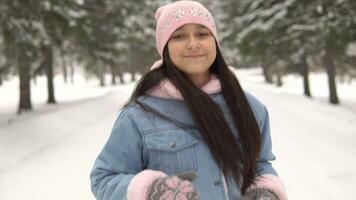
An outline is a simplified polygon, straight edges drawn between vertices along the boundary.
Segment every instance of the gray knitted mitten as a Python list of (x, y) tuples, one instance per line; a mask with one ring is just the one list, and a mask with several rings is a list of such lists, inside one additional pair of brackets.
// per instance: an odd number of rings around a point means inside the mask
[(276, 194), (272, 191), (264, 188), (256, 188), (258, 189), (254, 189), (246, 193), (247, 194), (242, 197), (242, 200), (279, 200), (279, 199)]
[(156, 180), (152, 183), (151, 189), (149, 191), (148, 200), (199, 200), (199, 195), (198, 191), (194, 188), (191, 182), (192, 181), (196, 179), (196, 175), (195, 172), (189, 172), (176, 176), (169, 176), (164, 178), (160, 178)]

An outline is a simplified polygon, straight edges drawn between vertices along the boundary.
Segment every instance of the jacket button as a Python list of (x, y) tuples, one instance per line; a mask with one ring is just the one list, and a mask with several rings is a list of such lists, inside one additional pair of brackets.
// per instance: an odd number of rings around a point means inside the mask
[(215, 181), (214, 184), (216, 186), (217, 186), (221, 185), (221, 181), (217, 180), (219, 181)]
[(171, 142), (170, 145), (171, 148), (175, 148), (176, 146), (176, 142)]

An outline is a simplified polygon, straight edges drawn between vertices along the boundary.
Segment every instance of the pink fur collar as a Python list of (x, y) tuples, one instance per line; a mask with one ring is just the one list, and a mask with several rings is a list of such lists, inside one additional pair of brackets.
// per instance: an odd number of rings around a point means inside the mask
[[(149, 95), (162, 98), (169, 99), (177, 99), (182, 100), (183, 98), (180, 92), (173, 84), (169, 79), (164, 79), (154, 88), (149, 92)], [(217, 93), (221, 91), (221, 87), (220, 82), (216, 75), (215, 74), (211, 74), (210, 76), (210, 80), (203, 86), (201, 88), (205, 93), (209, 94), (213, 94)]]

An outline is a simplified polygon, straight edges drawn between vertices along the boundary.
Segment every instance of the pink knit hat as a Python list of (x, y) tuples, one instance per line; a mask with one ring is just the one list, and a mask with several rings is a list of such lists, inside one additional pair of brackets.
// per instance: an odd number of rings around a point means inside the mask
[(163, 50), (171, 35), (175, 30), (184, 25), (191, 23), (200, 24), (208, 28), (214, 36), (216, 41), (218, 41), (217, 33), (215, 23), (213, 18), (210, 12), (202, 5), (198, 2), (194, 1), (181, 0), (183, 1), (177, 1), (163, 6), (157, 9), (155, 16), (157, 22), (156, 31), (156, 44), (158, 52), (162, 58)]

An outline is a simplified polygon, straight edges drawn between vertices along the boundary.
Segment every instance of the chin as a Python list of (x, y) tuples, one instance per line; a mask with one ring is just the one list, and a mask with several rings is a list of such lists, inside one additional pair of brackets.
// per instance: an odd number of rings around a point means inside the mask
[(191, 70), (184, 72), (191, 75), (201, 75), (206, 73), (210, 70), (206, 69), (208, 70)]

